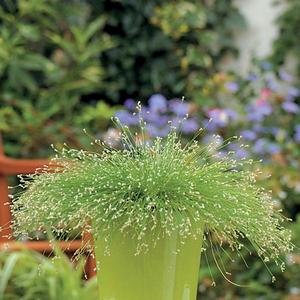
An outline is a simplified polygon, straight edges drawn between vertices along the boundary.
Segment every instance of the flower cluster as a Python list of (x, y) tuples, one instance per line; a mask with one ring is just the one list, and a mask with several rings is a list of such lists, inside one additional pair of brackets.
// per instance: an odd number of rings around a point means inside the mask
[[(150, 97), (148, 106), (143, 108), (141, 112), (142, 117), (146, 120), (148, 133), (151, 138), (158, 136), (165, 137), (170, 131), (169, 120), (183, 136), (188, 136), (196, 132), (201, 127), (206, 127), (206, 136), (204, 142), (208, 141), (213, 134), (218, 134), (225, 138), (229, 135), (236, 134), (241, 135), (250, 147), (241, 151), (239, 145), (232, 144), (230, 150), (235, 150), (238, 158), (252, 156), (262, 158), (265, 163), (273, 159), (280, 159), (283, 152), (291, 164), (299, 164), (290, 154), (292, 147), (296, 147), (300, 142), (300, 122), (298, 118), (299, 106), (297, 101), (300, 94), (300, 90), (293, 85), (293, 77), (282, 69), (276, 75), (270, 63), (262, 62), (244, 77), (222, 73), (215, 74), (207, 83), (203, 90), (204, 95), (209, 98), (213, 98), (220, 104), (216, 106), (206, 105), (198, 106), (178, 99), (168, 100), (162, 95), (156, 94)], [(118, 111), (116, 115), (124, 125), (134, 128), (138, 125), (139, 116), (133, 114), (137, 103), (133, 100), (129, 99), (125, 101), (123, 110)], [(185, 122), (181, 120), (188, 115)]]
[[(213, 126), (209, 126), (208, 134), (219, 134), (225, 139), (235, 133), (243, 137), (239, 143), (233, 143), (221, 151), (220, 155), (225, 155), (227, 151), (235, 150), (237, 158), (247, 157), (258, 158), (263, 161), (261, 178), (263, 184), (273, 191), (273, 199), (277, 206), (283, 206), (287, 208), (293, 207), (299, 196), (300, 190), (300, 177), (299, 173), (300, 161), (300, 114), (299, 110), (300, 90), (296, 84), (297, 80), (284, 70), (275, 71), (270, 63), (264, 62), (256, 62), (249, 73), (244, 76), (225, 73), (217, 73), (209, 80), (203, 91), (206, 97), (215, 101), (213, 105), (207, 105), (206, 114), (211, 110), (221, 111), (223, 124), (214, 116), (217, 121), (211, 120)], [(288, 212), (292, 217), (296, 218), (297, 209)], [(229, 108), (236, 113), (233, 118), (228, 113)], [(240, 149), (240, 143), (249, 144), (247, 148)], [(269, 181), (264, 180), (268, 174), (273, 174)], [(203, 120), (204, 125), (209, 121)], [(200, 111), (204, 110), (200, 106)]]
[[(208, 116), (213, 118), (212, 123), (209, 128), (215, 133), (227, 134), (232, 131), (239, 133), (250, 146), (247, 155), (258, 156), (263, 158), (265, 162), (280, 156), (283, 152), (288, 159), (293, 164), (297, 163), (289, 154), (292, 146), (296, 148), (299, 141), (299, 128), (300, 124), (298, 99), (300, 95), (300, 90), (293, 85), (294, 80), (293, 76), (283, 70), (279, 70), (277, 74), (272, 68), (271, 64), (267, 62), (261, 62), (254, 65), (254, 69), (245, 76), (231, 75), (223, 73), (219, 73), (213, 76), (203, 91), (210, 97), (214, 97), (220, 104), (219, 108), (214, 107), (209, 109)], [(218, 113), (211, 116), (210, 111)]]
[(197, 232), (193, 228), (203, 221), (206, 226), (206, 231), (212, 233), (220, 244), (227, 242), (233, 249), (240, 250), (243, 246), (243, 238), (250, 241), (260, 257), (266, 261), (273, 259), (280, 264), (280, 254), (291, 251), (290, 233), (282, 227), (283, 217), (273, 207), (269, 194), (255, 184), (256, 175), (247, 166), (253, 162), (246, 160), (235, 160), (230, 154), (221, 158), (217, 155), (220, 145), (217, 137), (205, 146), (201, 146), (197, 141), (193, 140), (186, 145), (182, 145), (176, 132), (176, 127), (170, 127), (170, 133), (164, 138), (156, 137), (152, 144), (141, 138), (147, 135), (147, 123), (143, 120), (139, 120), (140, 127), (138, 133), (132, 132), (118, 120), (116, 121), (121, 131), (123, 150), (115, 150), (99, 140), (94, 142), (100, 146), (100, 153), (90, 153), (82, 150), (64, 149), (58, 153), (51, 166), (41, 170), (27, 179), (23, 177), (22, 184), (26, 189), (14, 203), (13, 208), (16, 232), (25, 232), (38, 228), (50, 228), (57, 231), (61, 228), (82, 228), (88, 225), (95, 237), (100, 237), (106, 240), (109, 248), (109, 240), (115, 230), (128, 234), (137, 239), (137, 252), (149, 246), (144, 238), (147, 233), (152, 233), (154, 242), (161, 237), (177, 231), (183, 239), (192, 234), (203, 234), (202, 225)]
[[(198, 119), (193, 111), (193, 106), (185, 101), (178, 99), (167, 100), (162, 94), (154, 94), (149, 98), (148, 105), (141, 108), (140, 114), (135, 114), (137, 103), (132, 99), (127, 99), (124, 104), (124, 109), (117, 112), (115, 116), (119, 119), (122, 124), (131, 127), (139, 126), (139, 119), (142, 118), (146, 121), (147, 132), (150, 137), (164, 137), (168, 135), (170, 131), (169, 123), (171, 123), (172, 127), (176, 127), (177, 132), (180, 132), (186, 135), (191, 135), (198, 131), (199, 127)], [(181, 121), (185, 118), (184, 122)]]

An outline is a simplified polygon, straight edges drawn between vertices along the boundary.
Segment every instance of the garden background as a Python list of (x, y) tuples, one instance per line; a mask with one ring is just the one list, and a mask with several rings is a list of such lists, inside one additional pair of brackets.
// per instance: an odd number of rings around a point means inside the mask
[[(300, 239), (300, 89), (300, 34), (298, 28), (300, 21), (300, 4), (298, 0), (277, 1), (262, 0), (248, 1), (216, 0), (186, 1), (156, 0), (90, 1), (28, 0), (10, 1), (0, 1), (0, 126), (6, 155), (17, 158), (46, 158), (53, 155), (51, 144), (60, 147), (65, 143), (75, 148), (91, 148), (90, 137), (81, 131), (84, 127), (90, 135), (106, 140), (118, 137), (118, 131), (112, 128), (111, 116), (117, 115), (124, 124), (135, 128), (138, 120), (131, 114), (138, 100), (143, 103), (149, 133), (153, 136), (165, 136), (168, 132), (167, 120), (171, 119), (175, 124), (188, 113), (189, 117), (180, 129), (183, 139), (190, 137), (201, 127), (207, 128), (201, 138), (203, 145), (219, 134), (223, 140), (232, 135), (243, 136), (242, 140), (231, 144), (225, 151), (235, 150), (238, 158), (248, 157), (262, 160), (261, 184), (272, 190), (274, 203), (285, 215), (293, 220), (290, 225), (297, 245)], [(241, 256), (233, 262), (224, 254), (220, 253), (220, 258), (227, 266), (228, 278), (239, 284), (249, 284), (249, 288), (241, 288), (226, 282), (213, 262), (203, 262), (199, 279), (199, 294), (202, 299), (300, 299), (300, 255), (297, 249), (293, 255), (286, 256), (287, 269), (283, 274), (278, 267), (269, 262), (268, 266), (277, 279), (273, 284), (267, 268), (254, 257), (244, 254), (251, 267), (246, 267)], [(15, 288), (17, 278), (28, 271), (28, 267), (15, 269), (6, 283), (6, 288)], [(1, 254), (0, 269), (4, 266), (9, 257)], [(249, 144), (248, 148), (239, 148), (242, 143)], [(59, 276), (54, 271), (51, 276)], [(26, 253), (24, 260), (29, 261)], [(59, 280), (65, 280), (61, 274)]]

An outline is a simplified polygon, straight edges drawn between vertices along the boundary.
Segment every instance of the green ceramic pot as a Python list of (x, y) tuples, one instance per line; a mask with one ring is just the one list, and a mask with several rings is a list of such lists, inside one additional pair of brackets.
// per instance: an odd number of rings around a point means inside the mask
[(202, 240), (203, 236), (196, 239), (190, 237), (185, 239), (184, 244), (176, 231), (170, 236), (160, 239), (155, 247), (151, 247), (148, 252), (135, 255), (136, 247), (136, 242), (129, 235), (125, 236), (119, 233), (115, 234), (110, 245), (110, 255), (104, 255), (104, 244), (102, 240), (96, 240), (95, 246), (95, 250), (98, 268), (98, 280), (100, 292), (100, 300), (194, 300), (196, 299)]

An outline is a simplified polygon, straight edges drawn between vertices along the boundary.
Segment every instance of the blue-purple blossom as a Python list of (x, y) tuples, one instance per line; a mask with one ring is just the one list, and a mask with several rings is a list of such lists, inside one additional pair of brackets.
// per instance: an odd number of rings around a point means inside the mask
[(127, 111), (123, 110), (119, 111), (118, 110), (115, 114), (115, 117), (117, 117), (121, 123), (121, 124), (125, 125), (130, 126), (138, 125), (139, 123), (139, 119), (137, 115), (133, 115), (133, 114)]
[[(123, 125), (132, 126), (138, 125), (141, 119), (145, 121), (150, 137), (164, 137), (169, 133), (170, 129), (169, 121), (171, 121), (171, 125), (176, 128), (176, 130), (185, 134), (192, 134), (197, 132), (200, 126), (197, 117), (188, 118), (188, 113), (190, 108), (190, 104), (176, 98), (169, 101), (161, 94), (154, 94), (149, 99), (148, 106), (142, 106), (137, 112), (137, 103), (132, 99), (127, 99), (124, 103), (125, 110), (118, 111), (115, 115)], [(233, 119), (235, 113), (228, 110), (227, 113)]]
[(272, 127), (270, 130), (273, 135), (275, 136), (280, 132), (280, 128), (276, 127)]
[(238, 148), (235, 152), (235, 157), (238, 159), (243, 159), (248, 157), (249, 156), (249, 152), (246, 149), (242, 148)]
[(299, 106), (295, 103), (291, 101), (286, 101), (282, 103), (282, 106), (283, 110), (284, 110), (289, 113), (293, 113), (295, 114), (299, 112)]
[(225, 88), (230, 91), (234, 93), (238, 91), (239, 89), (239, 84), (233, 81), (229, 81), (231, 82), (226, 82), (224, 85)]
[(263, 70), (267, 71), (271, 69), (272, 69), (272, 64), (271, 63), (267, 61), (263, 61), (262, 63), (261, 61), (261, 66)]
[(184, 121), (183, 120), (181, 131), (186, 134), (190, 134), (195, 133), (197, 132), (200, 126), (199, 125), (196, 119), (195, 118), (191, 119), (193, 118), (189, 119), (188, 119)]
[(280, 87), (277, 81), (272, 78), (271, 79), (270, 77), (266, 79), (266, 84), (268, 89), (272, 91), (276, 91), (275, 92), (279, 90)]
[(299, 124), (295, 126), (295, 133), (294, 138), (297, 143), (300, 143), (300, 124)]
[(247, 158), (249, 155), (249, 153), (245, 148), (241, 147), (242, 146), (238, 143), (234, 142), (228, 145), (228, 149), (234, 152), (234, 156), (239, 159)]
[(257, 122), (261, 121), (266, 117), (264, 116), (269, 116), (273, 111), (272, 106), (265, 100), (259, 99), (253, 104), (251, 104), (246, 107), (247, 115), (248, 120), (255, 122)]
[(288, 96), (292, 97), (293, 98), (299, 97), (300, 95), (300, 90), (297, 88), (293, 86), (291, 86), (290, 88), (289, 86), (288, 92)]
[(257, 135), (254, 131), (250, 130), (245, 130), (241, 132), (241, 135), (244, 139), (252, 141), (256, 139)]
[(252, 81), (252, 82), (257, 80), (258, 78), (258, 76), (254, 73), (249, 73), (246, 78), (246, 80), (251, 81)]
[(279, 70), (279, 77), (284, 81), (290, 82), (294, 80), (292, 79), (294, 79), (292, 75), (283, 70)]
[(236, 112), (230, 109), (224, 109), (216, 108), (208, 111), (207, 114), (211, 121), (209, 122), (205, 121), (205, 126), (207, 129), (212, 131), (217, 129), (218, 127), (223, 128), (227, 126), (230, 121), (236, 120), (237, 116)]
[(266, 128), (264, 127), (260, 124), (254, 124), (252, 128), (253, 131), (257, 133), (264, 133), (266, 132)]
[(168, 126), (162, 127), (164, 128), (159, 128), (152, 124), (147, 124), (146, 126), (148, 135), (153, 138), (158, 137), (166, 137), (170, 131), (170, 127)]
[(221, 150), (220, 152), (219, 150), (217, 154), (219, 158), (222, 158), (227, 156), (228, 154), (228, 152), (224, 150)]
[(267, 151), (271, 154), (276, 154), (280, 152), (280, 146), (278, 144), (274, 143), (269, 143), (267, 146)]
[(157, 112), (152, 112), (143, 107), (141, 112), (140, 114), (142, 118), (143, 119), (148, 123), (153, 123), (155, 126), (160, 127), (167, 125), (169, 118), (167, 115), (162, 115)]
[(159, 94), (153, 94), (149, 99), (148, 104), (149, 102), (149, 107), (151, 112), (166, 112), (167, 108), (167, 100), (163, 95)]
[(187, 120), (183, 118), (177, 116), (172, 118), (171, 119), (171, 126), (177, 130), (178, 131), (182, 131), (183, 127), (183, 125)]
[(188, 114), (189, 110), (189, 104), (178, 99), (174, 99), (169, 101), (169, 107), (170, 111), (176, 114), (177, 116), (182, 117), (183, 117)]
[(280, 152), (280, 147), (278, 144), (271, 142), (264, 138), (259, 138), (254, 144), (252, 148), (253, 152), (257, 154), (275, 154)]
[(131, 111), (134, 111), (135, 110), (137, 105), (135, 101), (132, 99), (131, 98), (127, 99), (124, 103), (124, 106)]
[(202, 140), (204, 144), (213, 144), (215, 145), (215, 149), (218, 150), (220, 150), (217, 148), (221, 147), (224, 141), (222, 137), (218, 135), (210, 134), (206, 134), (203, 138), (203, 140)]
[(257, 140), (254, 144), (252, 148), (253, 152), (257, 154), (264, 154), (266, 150), (267, 142), (267, 140), (263, 138), (261, 138)]

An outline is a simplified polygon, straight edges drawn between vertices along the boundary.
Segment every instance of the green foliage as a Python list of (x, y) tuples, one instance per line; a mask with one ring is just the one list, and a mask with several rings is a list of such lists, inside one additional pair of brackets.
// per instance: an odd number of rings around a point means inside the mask
[(297, 71), (300, 75), (300, 63), (299, 59), (300, 53), (299, 45), (300, 35), (299, 31), (300, 13), (300, 2), (297, 0), (288, 0), (286, 9), (281, 16), (277, 20), (279, 27), (279, 37), (275, 41), (273, 45), (273, 53), (271, 57), (272, 62), (277, 66), (281, 65), (286, 62), (286, 59), (289, 54), (292, 54), (295, 60), (297, 60)]
[(232, 28), (244, 26), (243, 18), (235, 7), (232, 0), (208, 1), (156, 1), (116, 1), (106, 0), (98, 1), (21, 0), (3, 2), (0, 6), (0, 90), (0, 130), (4, 134), (6, 152), (12, 156), (49, 156), (48, 144), (65, 142), (75, 147), (86, 145), (87, 141), (78, 138), (76, 127), (87, 127), (96, 134), (105, 129), (109, 121), (108, 114), (101, 121), (89, 120), (92, 114), (96, 119), (100, 116), (85, 106), (102, 98), (110, 103), (121, 103), (129, 96), (144, 100), (155, 92), (161, 92), (170, 97), (186, 95), (191, 101), (199, 97), (200, 89), (208, 74), (214, 71), (217, 64), (224, 54), (235, 50), (232, 46)]
[(143, 101), (157, 91), (168, 97), (180, 97), (185, 96), (190, 100), (194, 100), (199, 94), (199, 89), (202, 85), (207, 75), (213, 73), (221, 58), (228, 52), (236, 52), (233, 46), (232, 33), (235, 27), (245, 27), (245, 21), (231, 0), (209, 1), (196, 1), (192, 0), (182, 1), (160, 1), (154, 0), (145, 2), (128, 0), (123, 2), (103, 1), (97, 1), (95, 13), (105, 11), (108, 17), (105, 31), (113, 37), (118, 46), (104, 52), (103, 59), (106, 71), (108, 84), (112, 83), (109, 90), (104, 91), (103, 98), (115, 101), (123, 101), (128, 96)]
[(78, 266), (74, 267), (67, 256), (59, 252), (54, 258), (49, 259), (35, 252), (24, 250), (17, 252), (0, 252), (0, 299), (7, 300), (13, 300), (17, 299), (28, 300), (62, 300), (66, 299), (79, 300), (87, 300), (98, 299), (98, 290), (96, 278), (86, 282), (82, 281), (83, 261), (78, 262)]
[[(1, 23), (0, 30), (0, 101), (1, 105), (0, 110), (1, 119), (0, 124), (0, 129), (4, 134), (6, 150), (10, 155), (19, 156), (40, 156), (47, 155), (49, 142), (67, 142), (75, 146), (82, 143), (76, 139), (76, 128), (72, 127), (74, 117), (83, 114), (79, 103), (83, 96), (96, 91), (101, 86), (104, 73), (99, 57), (102, 52), (113, 45), (110, 37), (103, 33), (99, 35), (105, 24), (106, 19), (103, 15), (96, 18), (91, 19), (90, 14), (91, 9), (85, 2), (69, 1), (20, 0), (15, 3), (7, 1), (0, 8)], [(104, 127), (97, 127), (98, 131)]]
[(213, 72), (219, 60), (229, 51), (235, 51), (232, 47), (232, 33), (234, 26), (244, 26), (243, 19), (231, 1), (156, 1), (116, 1), (106, 0), (98, 1), (21, 0), (13, 2), (7, 0), (0, 5), (0, 90), (0, 128), (5, 140), (5, 151), (12, 156), (49, 156), (49, 144), (66, 142), (72, 146), (79, 147), (86, 145), (88, 141), (78, 138), (76, 127), (88, 127), (95, 135), (106, 128), (111, 114), (105, 114), (101, 121), (91, 120), (91, 116), (98, 118), (100, 113), (92, 113), (93, 107), (87, 108), (88, 104), (100, 99), (116, 103), (122, 102), (128, 97), (146, 99), (155, 92), (163, 92), (169, 96), (185, 96), (192, 100), (198, 97), (200, 89), (208, 73)]

